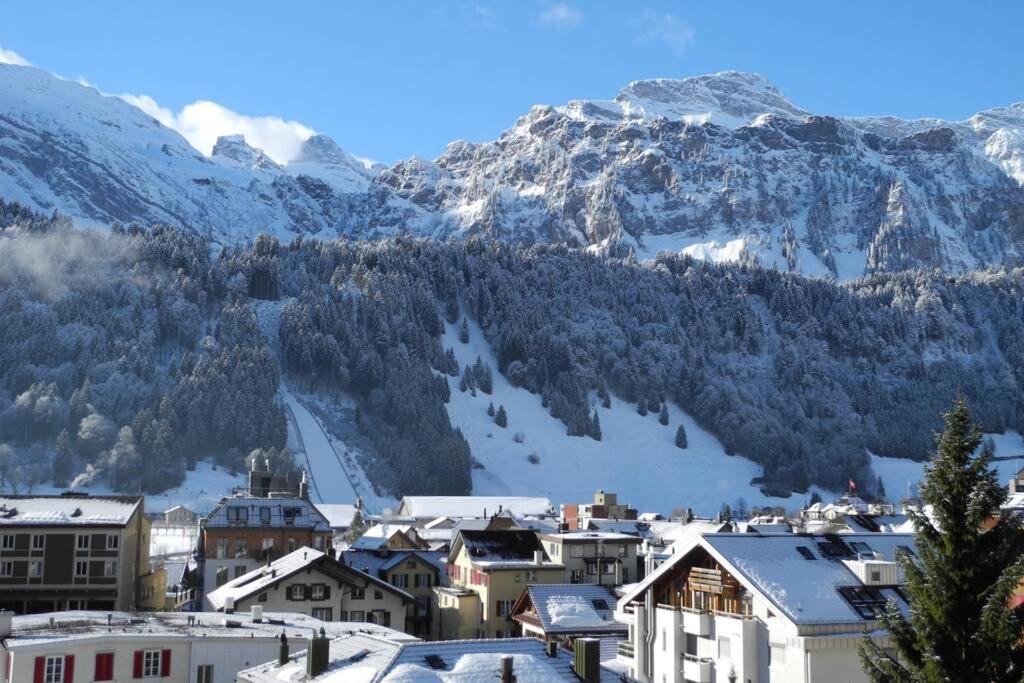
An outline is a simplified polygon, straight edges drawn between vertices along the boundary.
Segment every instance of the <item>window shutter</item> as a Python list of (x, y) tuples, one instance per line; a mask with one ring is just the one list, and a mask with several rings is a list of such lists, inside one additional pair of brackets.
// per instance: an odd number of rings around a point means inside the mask
[(329, 585), (325, 585), (324, 588), (324, 600), (329, 600), (331, 596), (331, 588)]
[(495, 616), (502, 616), (501, 613), (501, 605), (502, 601), (497, 599), (496, 603), (496, 607)]
[(45, 657), (36, 657), (34, 664), (34, 683), (43, 683), (44, 679), (45, 665)]
[(170, 676), (171, 672), (171, 649), (164, 649), (161, 653), (161, 676), (164, 677)]
[(74, 667), (75, 655), (66, 655), (64, 659), (64, 683), (73, 683), (74, 677)]
[(137, 650), (134, 652), (133, 671), (133, 678), (137, 679), (141, 679), (143, 675), (143, 650)]

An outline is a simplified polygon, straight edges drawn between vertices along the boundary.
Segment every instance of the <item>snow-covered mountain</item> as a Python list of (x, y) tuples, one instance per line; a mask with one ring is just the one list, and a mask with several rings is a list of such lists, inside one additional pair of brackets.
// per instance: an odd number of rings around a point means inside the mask
[(962, 122), (884, 118), (850, 119), (814, 115), (794, 105), (763, 77), (750, 74), (727, 72), (682, 80), (651, 80), (631, 83), (611, 101), (574, 101), (560, 107), (536, 106), (494, 143), (455, 142), (433, 163), (412, 159), (384, 172), (377, 180), (419, 208), (425, 225), (436, 232), (436, 216), (447, 231), (478, 232), (526, 242), (554, 240), (602, 248), (618, 243), (632, 246), (644, 257), (668, 249), (719, 260), (755, 253), (763, 262), (808, 273), (856, 277), (868, 271), (934, 266), (955, 270), (1022, 260), (1024, 247), (1024, 103), (983, 112)]
[(181, 136), (129, 103), (73, 81), (63, 80), (36, 68), (0, 64), (0, 197), (45, 211), (57, 210), (83, 221), (106, 225), (114, 222), (169, 223), (191, 227), (219, 241), (246, 239), (263, 229), (287, 236), (298, 232), (335, 236), (359, 210), (372, 174), (322, 134), (309, 139), (295, 168), (281, 166), (237, 135), (219, 139), (209, 159), (197, 151)]
[(680, 80), (658, 79), (630, 83), (612, 100), (575, 100), (563, 106), (536, 106), (493, 142), (452, 142), (436, 161), (412, 158), (373, 172), (322, 134), (307, 139), (298, 158), (283, 167), (236, 135), (221, 139), (207, 158), (180, 136), (126, 102), (30, 67), (0, 65), (0, 197), (46, 211), (55, 209), (90, 222), (169, 222), (189, 226), (219, 241), (244, 240), (263, 230), (288, 238), (295, 234), (378, 236), (404, 231), (437, 237), (479, 234), (523, 243), (560, 242), (601, 251), (632, 249), (643, 259), (666, 249), (717, 260), (753, 259), (810, 274), (851, 278), (873, 271), (935, 266), (953, 271), (1024, 260), (1024, 102), (989, 110), (962, 121), (816, 116), (791, 102), (760, 75), (727, 72)]

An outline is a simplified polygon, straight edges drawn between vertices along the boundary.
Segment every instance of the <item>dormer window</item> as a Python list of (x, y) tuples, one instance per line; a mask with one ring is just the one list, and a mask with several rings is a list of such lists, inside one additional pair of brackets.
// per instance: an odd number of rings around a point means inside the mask
[(245, 526), (248, 522), (248, 508), (237, 506), (235, 507), (229, 507), (227, 511), (227, 516), (229, 525), (236, 526)]

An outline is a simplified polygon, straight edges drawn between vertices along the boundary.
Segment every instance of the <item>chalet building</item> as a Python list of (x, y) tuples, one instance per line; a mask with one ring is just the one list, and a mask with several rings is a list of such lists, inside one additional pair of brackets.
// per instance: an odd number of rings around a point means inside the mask
[(165, 525), (172, 526), (186, 526), (193, 527), (199, 523), (199, 516), (194, 511), (187, 507), (182, 505), (178, 505), (170, 508), (162, 514), (162, 521)]
[(866, 681), (856, 650), (861, 635), (867, 633), (883, 647), (891, 647), (889, 636), (879, 630), (878, 616), (890, 600), (906, 611), (907, 604), (900, 590), (901, 574), (894, 560), (897, 551), (914, 553), (913, 536), (902, 534), (867, 534), (827, 535), (727, 533), (698, 536), (638, 584), (628, 590), (617, 603), (616, 618), (628, 625), (630, 638), (621, 644), (614, 667), (629, 678), (646, 683), (681, 683), (685, 681), (726, 683), (733, 675), (737, 681)]
[(350, 547), (354, 549), (375, 551), (386, 550), (424, 550), (429, 547), (419, 536), (416, 529), (412, 525), (404, 524), (378, 523), (368, 528)]
[(586, 524), (589, 519), (624, 520), (637, 520), (639, 512), (627, 504), (619, 504), (617, 500), (617, 494), (599, 490), (594, 493), (593, 503), (563, 504), (560, 509), (560, 520), (570, 530), (587, 528)]
[[(268, 559), (274, 560), (305, 546), (311, 547), (318, 551), (329, 551), (333, 533), (327, 519), (308, 498), (308, 488), (300, 481), (299, 496), (267, 489), (271, 480), (266, 472), (252, 471), (249, 492), (223, 499), (200, 523), (199, 550), (199, 566), (203, 591), (208, 592), (265, 564)], [(268, 490), (269, 494), (265, 497), (253, 494)]]
[(144, 681), (156, 683), (234, 683), (238, 671), (278, 657), (283, 645), (293, 651), (301, 651), (314, 631), (322, 628), (327, 636), (335, 639), (356, 633), (398, 643), (416, 639), (391, 629), (369, 624), (324, 623), (304, 615), (280, 613), (237, 614), (229, 617), (216, 613), (153, 613), (97, 612), (58, 612), (45, 615), (14, 616), (0, 612), (0, 669), (9, 683), (90, 683), (94, 681)]
[(347, 550), (340, 554), (339, 560), (345, 564), (364, 573), (374, 576), (410, 594), (416, 602), (408, 607), (404, 632), (423, 638), (435, 639), (435, 614), (437, 607), (437, 598), (433, 588), (448, 584), (445, 562), (448, 553), (418, 550), (382, 551)]
[(329, 555), (309, 547), (304, 547), (227, 583), (206, 596), (206, 607), (211, 611), (225, 612), (246, 611), (257, 605), (265, 610), (304, 614), (323, 621), (364, 622), (401, 630), (405, 629), (407, 610), (416, 602), (408, 593), (379, 579), (340, 562)]
[(614, 585), (626, 584), (641, 578), (642, 561), (640, 555), (642, 540), (638, 536), (612, 532), (575, 531), (558, 534), (539, 534), (539, 538), (548, 556), (565, 567), (564, 583), (580, 583)]
[(628, 634), (628, 626), (613, 619), (617, 597), (612, 587), (589, 584), (539, 584), (528, 586), (513, 607), (513, 619), (520, 624), (523, 635), (535, 637), (569, 647), (578, 637), (612, 637), (623, 640)]
[(447, 561), (448, 586), (436, 587), (438, 624), (435, 631), (440, 639), (476, 638), (506, 638), (516, 635), (517, 625), (512, 618), (512, 608), (528, 584), (564, 583), (565, 567), (547, 556), (536, 534), (528, 530), (495, 530), (472, 531), (467, 530), (459, 532), (453, 543)]
[(151, 525), (143, 510), (143, 498), (136, 496), (95, 496), (66, 493), (58, 496), (23, 496), (11, 495), (0, 497), (0, 608), (19, 614), (48, 612), (72, 609), (112, 610), (125, 609), (161, 609), (165, 602), (166, 574), (163, 569), (152, 570), (149, 557)]

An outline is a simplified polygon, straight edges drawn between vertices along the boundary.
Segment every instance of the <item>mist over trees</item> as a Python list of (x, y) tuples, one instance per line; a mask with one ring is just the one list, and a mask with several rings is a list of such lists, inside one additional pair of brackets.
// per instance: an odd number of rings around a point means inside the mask
[[(240, 470), (252, 449), (280, 452), (285, 441), (285, 419), (275, 396), (282, 374), (298, 385), (357, 402), (356, 423), (373, 448), (363, 465), (380, 492), (393, 495), (470, 492), (470, 446), (450, 420), (445, 406), (452, 390), (490, 393), (494, 372), (540, 397), (554, 419), (579, 438), (602, 439), (600, 412), (615, 400), (633, 403), (686, 445), (685, 430), (669, 421), (664, 401), (675, 401), (728, 449), (763, 464), (767, 483), (799, 491), (813, 483), (840, 490), (848, 479), (874, 483), (867, 453), (925, 458), (942, 410), (959, 388), (986, 431), (1024, 428), (1024, 271), (1004, 269), (957, 276), (922, 271), (876, 276), (841, 285), (741, 264), (716, 265), (663, 254), (652, 264), (588, 255), (558, 246), (512, 246), (475, 239), (446, 243), (400, 237), (375, 242), (322, 242), (298, 237), (287, 246), (263, 234), (251, 245), (213, 249), (199, 235), (167, 227), (117, 229), (109, 233), (73, 230), (61, 219), (43, 217), (0, 203), (0, 214), (15, 225), (0, 235), (0, 442), (19, 457), (41, 447), (47, 475), (72, 481), (91, 467), (124, 490), (157, 491), (177, 483), (200, 457)], [(441, 335), (447, 321), (462, 344), (471, 335), (466, 321), (477, 324), (497, 354), (496, 368), (481, 360), (462, 367)], [(280, 369), (249, 304), (255, 299), (280, 301)], [(26, 480), (40, 476), (23, 468), (12, 475)]]

